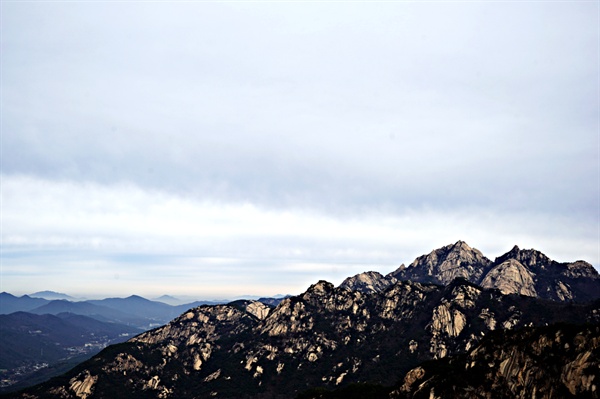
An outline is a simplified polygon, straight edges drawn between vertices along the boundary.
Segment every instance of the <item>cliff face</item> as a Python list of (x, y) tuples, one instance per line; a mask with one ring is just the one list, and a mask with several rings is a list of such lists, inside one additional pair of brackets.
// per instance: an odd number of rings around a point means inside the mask
[(597, 299), (600, 295), (600, 277), (591, 264), (583, 261), (578, 261), (570, 263), (559, 263), (552, 260), (537, 250), (522, 250), (515, 246), (512, 250), (496, 259), (490, 269), (479, 283), (482, 287), (499, 289), (506, 294), (518, 294), (532, 296), (559, 301), (584, 301)]
[[(237, 398), (290, 398), (308, 388), (318, 386), (334, 388), (363, 380), (391, 386), (406, 372), (427, 359), (442, 359), (471, 350), (479, 345), (482, 338), (494, 331), (563, 321), (572, 322), (598, 322), (599, 306), (541, 302), (533, 298), (502, 295), (499, 291), (485, 290), (464, 280), (456, 280), (446, 287), (399, 281), (389, 286), (385, 291), (367, 293), (351, 290), (322, 281), (312, 286), (301, 295), (285, 299), (275, 309), (267, 309), (250, 301), (239, 301), (228, 305), (204, 306), (193, 309), (164, 326), (137, 336), (126, 343), (110, 347), (65, 375), (14, 397), (43, 398), (183, 398), (206, 397)], [(581, 367), (574, 364), (569, 370), (574, 376)]]
[(598, 325), (578, 327), (570, 325), (558, 324), (550, 327), (526, 328), (516, 332), (503, 332), (494, 335), (464, 355), (445, 361), (430, 363), (412, 370), (406, 374), (403, 385), (391, 394), (391, 398), (538, 398), (542, 399), (557, 398), (599, 398), (600, 366), (599, 360), (600, 350), (600, 329)]
[(514, 259), (509, 259), (492, 268), (485, 276), (481, 283), (481, 287), (498, 289), (505, 294), (516, 294), (534, 297), (538, 296), (536, 291), (534, 279), (535, 275), (531, 272), (522, 264), (518, 261)]

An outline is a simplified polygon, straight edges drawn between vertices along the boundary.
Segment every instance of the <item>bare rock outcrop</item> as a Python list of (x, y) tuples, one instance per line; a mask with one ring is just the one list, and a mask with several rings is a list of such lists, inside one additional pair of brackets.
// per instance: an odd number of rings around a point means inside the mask
[(442, 393), (444, 398), (531, 398), (547, 399), (556, 398), (599, 398), (600, 392), (600, 326), (559, 325), (527, 329), (516, 332), (505, 332), (494, 334), (465, 355), (432, 363), (413, 369), (406, 374), (402, 385), (390, 395), (390, 398), (407, 399), (422, 397), (440, 397), (435, 393)]
[[(560, 397), (593, 397), (599, 392), (597, 328), (588, 333), (568, 327), (542, 331), (535, 328), (561, 323), (600, 323), (600, 302), (575, 303), (576, 299), (593, 295), (598, 280), (585, 262), (559, 264), (535, 251), (516, 248), (493, 263), (477, 251), (460, 241), (417, 259), (410, 267), (398, 269), (399, 278), (368, 272), (349, 278), (339, 288), (324, 280), (312, 285), (304, 293), (281, 300), (276, 307), (242, 299), (225, 305), (202, 306), (189, 310), (166, 325), (141, 334), (122, 344), (110, 346), (66, 375), (14, 397), (76, 399), (145, 397), (150, 398), (188, 398), (205, 397), (266, 399), (295, 397), (308, 388), (344, 389), (353, 383), (367, 381), (390, 386), (412, 369), (394, 395), (404, 398), (431, 397), (468, 397), (488, 398), (496, 392), (503, 392), (502, 397), (549, 397), (548, 392), (558, 393)], [(404, 279), (409, 275), (418, 276), (422, 282)], [(556, 301), (539, 300), (543, 295)], [(562, 382), (544, 385), (544, 381)]]
[(565, 263), (556, 262), (544, 254), (534, 249), (520, 249), (517, 245), (506, 253), (496, 258), (493, 262), (488, 259), (478, 250), (470, 247), (462, 241), (446, 246), (419, 257), (407, 267), (402, 266), (385, 277), (392, 278), (445, 285), (457, 278), (462, 278), (484, 287), (498, 289), (507, 294), (515, 294), (531, 296), (558, 301), (567, 301), (582, 302), (600, 298), (600, 276), (592, 265), (584, 261)]
[(463, 278), (473, 282), (479, 281), (481, 277), (492, 262), (482, 254), (479, 250), (472, 248), (463, 241), (459, 241), (454, 244), (446, 246), (419, 257), (406, 268), (402, 267), (388, 275), (399, 280), (408, 280), (446, 285), (457, 278)]
[(517, 294), (535, 297), (537, 294), (534, 281), (534, 275), (524, 266), (518, 260), (510, 259), (492, 268), (487, 274), (481, 283), (481, 287), (488, 288), (498, 289), (504, 294)]
[(98, 377), (96, 376), (92, 376), (89, 371), (86, 371), (73, 378), (69, 381), (70, 385), (70, 388), (77, 397), (81, 399), (85, 399), (92, 394), (93, 389), (94, 385), (97, 381)]
[(375, 271), (369, 271), (347, 278), (341, 283), (339, 287), (366, 293), (381, 292), (383, 291), (396, 282), (395, 278), (390, 276), (386, 277)]

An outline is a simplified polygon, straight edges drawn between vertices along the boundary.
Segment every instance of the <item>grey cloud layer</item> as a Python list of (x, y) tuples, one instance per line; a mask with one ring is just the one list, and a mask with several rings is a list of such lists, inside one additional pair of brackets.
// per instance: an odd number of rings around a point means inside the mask
[(309, 209), (319, 213), (349, 215), (379, 211), (401, 218), (407, 211), (423, 209), (450, 214), (476, 209), (500, 215), (522, 215), (524, 225), (545, 215), (565, 221), (563, 228), (590, 231), (598, 224), (598, 36), (597, 5), (592, 3), (325, 3), (255, 3), (15, 2), (3, 4), (2, 27), (2, 175), (18, 179), (24, 176), (55, 182), (92, 182), (106, 186), (129, 185), (174, 194), (202, 202), (251, 203), (265, 209)]
[(596, 174), (597, 93), (592, 90), (597, 68), (593, 62), (596, 22), (585, 5), (543, 4), (380, 4), (376, 5), (248, 4), (49, 4), (8, 4), (4, 27), (4, 143), (6, 148), (3, 172), (41, 174), (53, 178), (88, 179), (104, 182), (125, 180), (155, 187), (256, 201), (293, 202), (329, 198), (334, 203), (398, 203), (413, 206), (425, 202), (547, 207), (561, 211), (575, 208), (593, 212), (596, 191), (587, 184)]

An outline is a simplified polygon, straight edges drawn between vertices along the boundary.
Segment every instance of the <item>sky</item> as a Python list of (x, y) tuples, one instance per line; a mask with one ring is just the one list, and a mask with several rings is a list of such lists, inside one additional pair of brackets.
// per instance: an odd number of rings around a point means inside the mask
[(591, 1), (280, 2), (118, 1), (1, 1), (1, 141), (0, 290), (19, 295), (48, 289), (77, 296), (188, 295), (205, 300), (247, 295), (298, 294), (322, 278), (338, 285), (344, 278), (371, 269), (385, 274), (435, 249), (462, 239), (492, 260), (514, 247), (534, 248), (563, 263), (583, 259), (600, 268), (599, 2)]

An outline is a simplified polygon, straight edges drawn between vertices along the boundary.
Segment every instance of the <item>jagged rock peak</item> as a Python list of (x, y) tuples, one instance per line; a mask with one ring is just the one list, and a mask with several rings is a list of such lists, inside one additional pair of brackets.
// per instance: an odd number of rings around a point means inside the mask
[(470, 247), (466, 242), (460, 240), (455, 243), (437, 249), (426, 255), (422, 255), (416, 259), (405, 269), (400, 268), (390, 275), (400, 280), (404, 280), (408, 279), (416, 281), (446, 285), (456, 278), (461, 277), (475, 283), (479, 282), (479, 280), (491, 263), (479, 250)]
[(551, 259), (543, 253), (534, 249), (523, 250), (515, 245), (509, 252), (497, 258), (486, 274), (482, 277), (481, 286), (487, 288), (496, 288), (505, 294), (518, 294), (560, 301), (587, 301), (597, 299), (600, 291), (600, 276), (591, 264), (583, 261), (578, 261), (571, 263), (560, 263)]
[(588, 278), (596, 280), (600, 279), (600, 275), (596, 269), (589, 263), (581, 260), (579, 260), (572, 263), (566, 264), (566, 269), (563, 273), (563, 275), (573, 278)]
[(600, 298), (600, 273), (590, 264), (583, 261), (560, 263), (551, 259), (540, 251), (533, 249), (521, 249), (516, 245), (509, 251), (492, 262), (476, 249), (471, 247), (460, 239), (455, 243), (440, 248), (419, 257), (407, 267), (402, 266), (385, 277), (403, 281), (409, 280), (424, 283), (447, 285), (457, 278), (462, 278), (486, 288), (498, 289), (505, 294), (515, 294), (538, 297), (551, 300), (584, 302)]
[(549, 265), (553, 261), (542, 253), (534, 249), (521, 250), (516, 244), (510, 251), (503, 255), (495, 259), (494, 264), (500, 264), (510, 259), (514, 259), (518, 261), (522, 264), (529, 267), (539, 267), (543, 268)]
[[(224, 305), (201, 306), (189, 310), (168, 324), (135, 337), (125, 343), (110, 347), (66, 374), (11, 398), (47, 399), (138, 398), (167, 398), (280, 399), (294, 397), (308, 387), (332, 388), (363, 381), (389, 385), (424, 360), (448, 358), (471, 350), (493, 331), (547, 323), (597, 321), (600, 313), (597, 305), (573, 306), (519, 297), (505, 297), (496, 291), (485, 291), (466, 280), (456, 279), (446, 287), (400, 280), (381, 293), (368, 294), (337, 288), (325, 280), (314, 284), (303, 294), (285, 299), (262, 319), (250, 311), (266, 309), (252, 301), (243, 300)], [(518, 373), (505, 374), (511, 383), (529, 375), (527, 369), (513, 367), (512, 351), (486, 351), (495, 357), (491, 366), (487, 357), (471, 351), (477, 364), (466, 363), (443, 372), (471, 371), (476, 365), (514, 370)], [(573, 351), (580, 342), (576, 336), (560, 341), (551, 340), (571, 355), (565, 375), (576, 373), (585, 377), (586, 383), (597, 384), (598, 377), (589, 377), (587, 359), (595, 360), (589, 370), (597, 370), (597, 347), (591, 347), (592, 354), (581, 358)], [(429, 362), (407, 380), (401, 395), (415, 393), (435, 372)], [(543, 374), (539, 380), (553, 383), (556, 374)], [(430, 385), (439, 399), (444, 386)], [(544, 360), (540, 364), (546, 369), (556, 369), (555, 365)], [(460, 383), (465, 377), (457, 376), (444, 381)], [(487, 373), (468, 374), (476, 380)], [(497, 397), (493, 393), (479, 397)], [(461, 398), (468, 391), (460, 389)]]
[(329, 293), (334, 290), (334, 286), (333, 284), (329, 282), (324, 280), (321, 280), (317, 282), (317, 283), (310, 286), (305, 293), (304, 296), (313, 296), (315, 295), (320, 296), (325, 295)]
[(374, 271), (367, 272), (364, 272), (351, 277), (346, 278), (340, 285), (339, 287), (353, 291), (359, 291), (365, 293), (381, 292), (397, 281), (394, 277), (390, 276), (385, 277), (378, 272)]
[(271, 307), (259, 301), (249, 300), (240, 300), (230, 303), (229, 305), (237, 307), (243, 310), (261, 320), (265, 319), (271, 311)]

